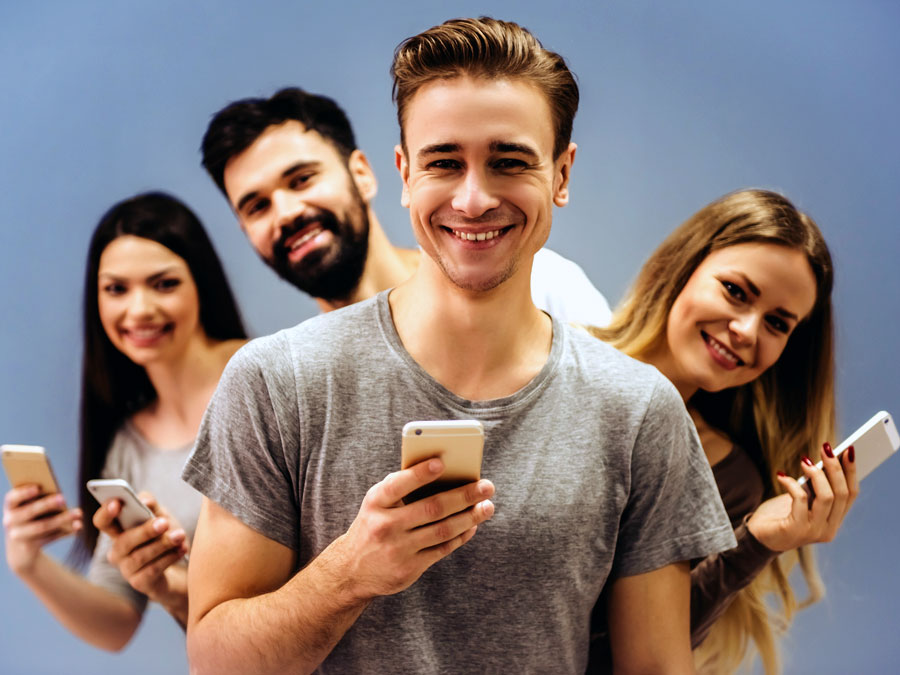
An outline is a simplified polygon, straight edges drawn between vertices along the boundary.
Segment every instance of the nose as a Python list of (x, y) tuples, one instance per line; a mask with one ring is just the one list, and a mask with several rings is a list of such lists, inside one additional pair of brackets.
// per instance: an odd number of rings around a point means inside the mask
[(290, 225), (304, 212), (306, 205), (302, 198), (295, 191), (285, 190), (276, 190), (272, 196), (272, 202), (274, 217), (275, 230), (272, 235), (277, 239), (280, 235), (281, 230), (285, 227)]
[(470, 168), (465, 174), (454, 195), (451, 205), (454, 210), (470, 218), (475, 218), (500, 205), (500, 200), (493, 194), (487, 178), (484, 173), (476, 168)]
[(755, 344), (761, 319), (761, 316), (754, 312), (744, 312), (730, 320), (728, 328), (739, 344), (743, 346), (751, 346)]
[(150, 290), (138, 286), (131, 291), (127, 308), (127, 312), (131, 318), (147, 318), (152, 316), (155, 310), (155, 306)]

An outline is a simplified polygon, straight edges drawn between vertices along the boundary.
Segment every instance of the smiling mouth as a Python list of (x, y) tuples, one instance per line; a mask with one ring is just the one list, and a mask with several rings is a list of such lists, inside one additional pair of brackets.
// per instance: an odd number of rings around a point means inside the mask
[(504, 235), (514, 227), (513, 225), (489, 231), (475, 232), (467, 232), (450, 228), (445, 226), (440, 226), (445, 230), (449, 232), (457, 238), (463, 241), (486, 241), (498, 238)]
[(700, 332), (708, 348), (714, 355), (718, 357), (718, 361), (727, 367), (732, 368), (745, 365), (745, 362), (724, 345), (704, 331)]
[(293, 251), (298, 249), (323, 231), (323, 227), (317, 223), (306, 228), (290, 239), (286, 242), (285, 247), (288, 251)]
[(174, 329), (174, 323), (169, 322), (160, 326), (145, 326), (134, 328), (125, 328), (121, 329), (121, 333), (135, 343), (151, 343)]

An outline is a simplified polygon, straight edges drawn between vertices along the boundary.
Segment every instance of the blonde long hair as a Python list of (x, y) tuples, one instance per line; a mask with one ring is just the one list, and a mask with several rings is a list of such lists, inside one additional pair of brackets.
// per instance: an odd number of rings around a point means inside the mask
[[(817, 460), (822, 443), (833, 438), (835, 418), (834, 385), (834, 339), (831, 298), (833, 268), (830, 254), (816, 223), (783, 196), (766, 190), (743, 190), (728, 194), (704, 207), (675, 230), (650, 257), (607, 328), (590, 328), (591, 333), (638, 359), (646, 358), (665, 341), (667, 319), (674, 302), (697, 267), (713, 251), (742, 243), (761, 242), (784, 246), (804, 252), (816, 279), (816, 302), (809, 316), (795, 328), (779, 360), (756, 380), (739, 387), (718, 392), (698, 391), (688, 402), (709, 425), (721, 430), (750, 454), (762, 470), (767, 498), (782, 492), (774, 474), (779, 471), (798, 476), (803, 455)], [(776, 637), (788, 627), (795, 609), (819, 600), (825, 592), (810, 549), (806, 547), (781, 555), (748, 586), (740, 592), (694, 655), (699, 672), (732, 672), (746, 660), (751, 639), (758, 651), (767, 674), (780, 671)], [(808, 598), (799, 605), (786, 576), (794, 562), (799, 562), (808, 590)], [(777, 612), (766, 601), (772, 593), (781, 603)]]

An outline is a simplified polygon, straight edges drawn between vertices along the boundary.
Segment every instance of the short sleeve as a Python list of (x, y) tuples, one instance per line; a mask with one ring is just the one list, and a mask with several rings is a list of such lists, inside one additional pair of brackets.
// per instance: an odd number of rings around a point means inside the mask
[(616, 553), (611, 576), (616, 577), (645, 573), (672, 563), (706, 556), (735, 546), (735, 538), (694, 426), (678, 393), (668, 380), (660, 376), (652, 395), (633, 448), (629, 497), (620, 522)]
[(592, 283), (580, 266), (574, 262), (544, 247), (534, 256), (532, 272), (532, 299), (536, 306), (562, 321), (584, 325), (601, 326), (607, 325), (611, 318), (611, 311), (605, 297)]
[(299, 410), (290, 353), (282, 333), (250, 342), (237, 352), (225, 369), (204, 416), (195, 446), (185, 466), (182, 476), (185, 481), (259, 533), (292, 549), (298, 546), (299, 509), (296, 497), (296, 478), (300, 443)]

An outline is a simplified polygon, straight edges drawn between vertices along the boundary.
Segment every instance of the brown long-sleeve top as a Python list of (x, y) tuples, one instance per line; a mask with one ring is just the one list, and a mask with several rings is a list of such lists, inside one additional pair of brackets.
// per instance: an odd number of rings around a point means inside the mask
[(692, 647), (698, 646), (706, 636), (717, 618), (726, 610), (737, 593), (751, 582), (778, 554), (762, 544), (751, 534), (746, 525), (746, 519), (761, 502), (764, 494), (764, 485), (756, 465), (742, 448), (733, 445), (731, 452), (711, 468), (729, 518), (735, 531), (737, 547), (701, 560), (691, 570), (691, 635)]
[[(778, 554), (761, 544), (746, 528), (746, 519), (762, 501), (764, 490), (762, 478), (750, 456), (740, 447), (734, 445), (727, 456), (712, 466), (713, 474), (737, 540), (735, 548), (692, 562), (690, 614), (692, 647), (697, 647), (707, 635), (715, 622), (728, 607), (738, 592), (749, 584)], [(591, 640), (588, 673), (611, 673), (611, 660), (606, 623), (606, 600), (601, 594), (593, 613), (591, 623)]]

